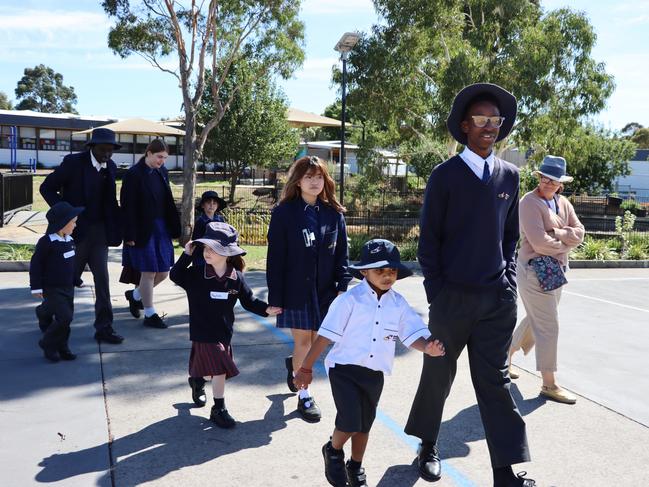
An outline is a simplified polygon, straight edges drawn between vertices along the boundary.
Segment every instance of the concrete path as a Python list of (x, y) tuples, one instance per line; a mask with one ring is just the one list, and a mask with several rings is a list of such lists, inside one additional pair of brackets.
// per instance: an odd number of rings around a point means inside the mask
[[(226, 404), (239, 423), (233, 430), (219, 430), (208, 421), (209, 407), (194, 408), (186, 380), (189, 349), (186, 299), (169, 281), (161, 284), (156, 294), (156, 307), (167, 314), (168, 330), (146, 329), (128, 314), (123, 294), (127, 287), (118, 283), (119, 264), (110, 263), (116, 330), (127, 338), (121, 346), (97, 345), (92, 339), (92, 286), (78, 290), (70, 348), (80, 355), (76, 362), (47, 364), (36, 344), (39, 334), (33, 312), (35, 302), (27, 292), (27, 273), (3, 273), (0, 283), (0, 455), (0, 486), (17, 487), (46, 484), (60, 486), (191, 486), (207, 484), (223, 486), (326, 486), (320, 450), (332, 431), (335, 413), (328, 384), (321, 368), (317, 370), (313, 391), (325, 415), (319, 424), (306, 424), (295, 413), (296, 397), (287, 390), (282, 359), (290, 353), (290, 339), (270, 322), (239, 309), (234, 340), (235, 358), (242, 373), (226, 385)], [(617, 270), (573, 270), (561, 304), (560, 382), (581, 396), (574, 407), (545, 401), (538, 396), (541, 381), (534, 372), (534, 355), (514, 357), (522, 377), (512, 385), (517, 403), (526, 420), (533, 463), (518, 466), (543, 486), (579, 487), (649, 485), (649, 416), (645, 398), (649, 395), (645, 348), (649, 342), (649, 269)], [(405, 487), (429, 485), (418, 477), (414, 465), (417, 441), (401, 432), (418, 382), (421, 354), (399, 347), (393, 376), (388, 377), (364, 462), (370, 486)], [(491, 475), (487, 449), (464, 354), (445, 412), (440, 441), (445, 476), (436, 486), (491, 486)], [(419, 276), (400, 281), (397, 287), (423, 316), (427, 312)], [(249, 282), (265, 297), (263, 273), (249, 273)], [(92, 285), (90, 273), (83, 280)]]

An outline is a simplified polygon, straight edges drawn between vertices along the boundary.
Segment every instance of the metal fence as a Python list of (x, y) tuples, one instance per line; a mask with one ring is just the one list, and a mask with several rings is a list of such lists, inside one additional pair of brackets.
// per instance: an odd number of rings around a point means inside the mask
[(3, 226), (7, 218), (17, 210), (29, 208), (33, 203), (33, 174), (29, 173), (23, 173), (13, 172), (11, 173), (0, 173), (0, 227)]

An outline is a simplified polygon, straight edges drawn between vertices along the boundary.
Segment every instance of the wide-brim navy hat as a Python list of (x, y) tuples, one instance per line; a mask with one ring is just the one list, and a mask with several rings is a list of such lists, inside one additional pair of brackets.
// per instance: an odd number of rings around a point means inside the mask
[(219, 210), (223, 210), (227, 206), (227, 202), (223, 198), (219, 197), (218, 193), (212, 190), (208, 190), (203, 193), (199, 202), (198, 206), (201, 207), (206, 200), (212, 199), (217, 201), (219, 208)]
[(85, 207), (74, 207), (66, 201), (62, 201), (55, 204), (47, 211), (46, 216), (48, 222), (48, 226), (46, 230), (46, 234), (51, 234), (56, 233), (68, 224), (72, 219), (76, 217), (84, 211)]
[(467, 145), (467, 134), (462, 131), (461, 124), (464, 118), (467, 108), (476, 97), (482, 95), (491, 95), (497, 100), (500, 114), (504, 119), (495, 142), (497, 142), (507, 137), (511, 131), (515, 122), (517, 111), (517, 103), (516, 98), (512, 94), (496, 84), (486, 83), (477, 83), (465, 87), (456, 95), (449, 115), (447, 119), (447, 127), (453, 138), (461, 144)]
[(363, 270), (385, 268), (392, 268), (398, 270), (397, 279), (402, 279), (412, 275), (412, 271), (401, 263), (399, 250), (391, 241), (383, 239), (372, 239), (364, 244), (361, 250), (361, 261), (348, 267), (352, 275), (361, 280), (365, 277), (359, 272)]
[(573, 177), (566, 174), (566, 160), (562, 157), (550, 155), (546, 155), (538, 170), (533, 171), (533, 174), (540, 174), (560, 183), (565, 183), (573, 181)]
[(95, 128), (92, 132), (91, 138), (86, 144), (86, 146), (91, 146), (101, 144), (108, 144), (113, 145), (117, 149), (121, 148), (122, 146), (116, 142), (116, 136), (115, 132), (109, 129), (103, 128)]
[(235, 228), (228, 224), (223, 222), (211, 222), (206, 227), (205, 233), (202, 238), (192, 241), (192, 243), (206, 245), (219, 255), (227, 257), (239, 255), (245, 255), (246, 251), (239, 247), (237, 243), (238, 239), (238, 233)]

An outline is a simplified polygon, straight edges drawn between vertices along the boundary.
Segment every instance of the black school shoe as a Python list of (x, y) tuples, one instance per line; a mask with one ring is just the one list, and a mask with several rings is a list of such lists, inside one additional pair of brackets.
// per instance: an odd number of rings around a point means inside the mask
[(39, 340), (38, 344), (41, 349), (43, 350), (45, 358), (50, 361), (53, 362), (59, 362), (60, 358), (58, 353), (56, 350), (50, 349), (45, 347), (43, 341)]
[(67, 346), (63, 348), (59, 348), (58, 353), (61, 360), (70, 361), (77, 359), (77, 355), (71, 352), (69, 348)]
[(299, 413), (305, 421), (314, 423), (320, 421), (321, 417), (321, 411), (311, 396), (306, 398), (299, 398), (298, 401), (298, 409), (297, 407)]
[(168, 327), (157, 313), (155, 313), (147, 318), (145, 315), (143, 322), (144, 326), (161, 329), (164, 329)]
[(104, 342), (112, 344), (119, 344), (123, 342), (124, 338), (116, 333), (112, 327), (109, 326), (95, 332), (94, 338), (99, 342)]
[(347, 483), (347, 475), (344, 460), (344, 453), (341, 449), (339, 453), (334, 451), (331, 441), (328, 441), (322, 448), (322, 452), (324, 460), (325, 470), (325, 476), (329, 484), (335, 487), (346, 487), (350, 484)]
[(528, 473), (524, 471), (517, 474), (515, 479), (513, 479), (508, 483), (507, 483), (506, 487), (535, 487), (537, 483), (533, 480), (525, 477)]
[(346, 472), (349, 486), (352, 487), (367, 487), (366, 477), (365, 473), (365, 469), (362, 467), (355, 469), (350, 468), (350, 461), (348, 460), (345, 465)]
[(236, 422), (228, 412), (227, 408), (219, 408), (215, 405), (211, 407), (210, 420), (216, 424), (219, 428), (229, 429), (233, 428), (236, 424)]
[(127, 299), (129, 306), (129, 310), (134, 318), (140, 318), (141, 315), (140, 310), (144, 310), (143, 304), (141, 300), (136, 300), (133, 296), (133, 290), (125, 291), (125, 298)]
[(438, 481), (441, 477), (441, 461), (439, 456), (439, 452), (435, 444), (431, 442), (422, 442), (418, 456), (418, 470), (421, 478), (429, 482)]
[(298, 391), (298, 390), (293, 381), (294, 377), (293, 375), (293, 371), (292, 356), (290, 356), (285, 358), (285, 366), (287, 370), (287, 385), (290, 391), (294, 393)]
[(189, 377), (188, 382), (192, 390), (192, 398), (196, 406), (200, 407), (204, 407), (206, 403), (206, 396), (204, 386), (206, 382), (202, 377)]

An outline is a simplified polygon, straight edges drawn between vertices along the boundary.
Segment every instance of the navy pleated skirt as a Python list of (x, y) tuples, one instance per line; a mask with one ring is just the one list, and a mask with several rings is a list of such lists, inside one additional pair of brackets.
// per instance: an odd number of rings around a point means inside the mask
[(135, 247), (124, 245), (122, 257), (122, 265), (141, 272), (168, 272), (174, 263), (174, 257), (173, 242), (167, 231), (165, 223), (162, 218), (154, 219), (154, 225), (152, 234), (147, 243), (144, 247)]
[(302, 308), (292, 309), (284, 308), (281, 314), (277, 315), (276, 327), (283, 328), (316, 331), (319, 329), (322, 319), (320, 315), (320, 307), (315, 287), (310, 294), (310, 299), (307, 299)]

